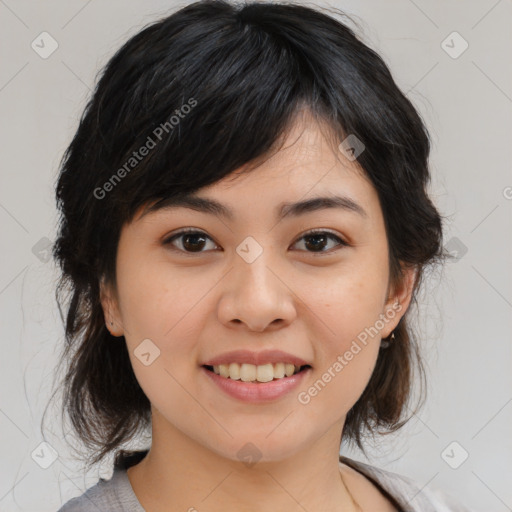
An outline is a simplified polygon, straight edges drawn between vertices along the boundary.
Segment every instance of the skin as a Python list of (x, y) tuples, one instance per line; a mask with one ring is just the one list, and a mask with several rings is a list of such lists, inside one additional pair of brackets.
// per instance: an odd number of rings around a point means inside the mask
[[(234, 221), (180, 207), (139, 216), (122, 228), (117, 257), (117, 289), (102, 285), (102, 303), (108, 327), (115, 336), (124, 335), (135, 375), (152, 405), (152, 446), (146, 458), (127, 472), (139, 501), (148, 512), (171, 511), (350, 511), (355, 510), (392, 511), (393, 507), (367, 478), (339, 462), (339, 444), (346, 414), (361, 395), (375, 367), (380, 341), (391, 333), (409, 306), (414, 283), (414, 271), (406, 270), (404, 281), (395, 285), (390, 282), (387, 239), (382, 211), (375, 189), (358, 167), (333, 146), (325, 127), (306, 115), (298, 117), (288, 132), (284, 147), (251, 172), (201, 189), (197, 195), (218, 200), (235, 211)], [(256, 351), (277, 348), (308, 360), (314, 369), (300, 388), (268, 405), (243, 403), (224, 394), (203, 374), (199, 364), (221, 353), (242, 348)], [(306, 390), (350, 347), (359, 334), (398, 303), (403, 306), (348, 364), (306, 406), (297, 400), (298, 392)], [(277, 205), (335, 193), (349, 196), (366, 210), (366, 218), (348, 210), (325, 209), (277, 222), (274, 216)], [(250, 265), (236, 253), (236, 248), (249, 235), (263, 247), (263, 253)], [(159, 348), (161, 354), (147, 367), (133, 354), (138, 345), (148, 337)], [(248, 441), (257, 447), (262, 459), (249, 468), (236, 455)], [(210, 237), (202, 240), (180, 237), (167, 246), (162, 242), (172, 234), (190, 226)], [(305, 232), (321, 227), (351, 244), (343, 247), (336, 239), (303, 239)]]

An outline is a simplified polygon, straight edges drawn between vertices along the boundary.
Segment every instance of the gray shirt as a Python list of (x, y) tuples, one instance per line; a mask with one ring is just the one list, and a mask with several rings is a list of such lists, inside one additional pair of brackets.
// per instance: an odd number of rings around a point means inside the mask
[[(435, 491), (427, 487), (421, 487), (412, 480), (401, 475), (364, 463), (340, 456), (340, 461), (366, 476), (391, 501), (400, 512), (473, 512), (456, 501), (453, 497), (439, 491)], [(72, 499), (65, 503), (57, 512), (146, 512), (138, 500), (129, 481), (126, 470), (131, 464), (120, 464), (114, 467), (113, 476), (108, 480), (102, 478), (93, 486), (80, 496)], [(142, 458), (148, 451), (138, 452), (133, 464)]]

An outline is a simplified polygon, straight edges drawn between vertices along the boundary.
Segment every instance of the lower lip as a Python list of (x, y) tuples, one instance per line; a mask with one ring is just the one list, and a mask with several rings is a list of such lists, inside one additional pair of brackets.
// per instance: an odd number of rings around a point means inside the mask
[(205, 367), (201, 367), (202, 371), (223, 391), (228, 395), (239, 400), (250, 403), (263, 403), (273, 401), (278, 399), (289, 393), (297, 387), (311, 370), (309, 367), (294, 375), (264, 383), (244, 382), (240, 380), (234, 380), (220, 376), (211, 371), (207, 370)]

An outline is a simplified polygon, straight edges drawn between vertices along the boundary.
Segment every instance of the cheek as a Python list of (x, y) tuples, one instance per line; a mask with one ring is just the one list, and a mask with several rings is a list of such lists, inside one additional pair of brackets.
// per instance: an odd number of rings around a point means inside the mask
[[(349, 347), (351, 341), (374, 326), (383, 310), (387, 288), (387, 280), (388, 276), (385, 264), (375, 259), (363, 258), (358, 259), (353, 258), (344, 265), (340, 265), (330, 273), (321, 278), (314, 276), (304, 285), (303, 296), (307, 298), (304, 315), (315, 322), (315, 331), (319, 330), (325, 335), (326, 345), (329, 352), (344, 350)], [(306, 314), (307, 309), (313, 311), (316, 315)], [(324, 282), (320, 287), (319, 282)]]
[(211, 275), (196, 267), (173, 269), (168, 261), (161, 261), (157, 258), (134, 260), (118, 266), (119, 288), (122, 301), (120, 309), (124, 327), (127, 332), (127, 338), (133, 342), (147, 338), (153, 339), (160, 345), (168, 344), (172, 339), (173, 347), (180, 351), (180, 340), (184, 333), (193, 333), (199, 326), (197, 320), (197, 312), (201, 310), (204, 299), (205, 291), (215, 286), (216, 282)]
[[(319, 379), (311, 393), (322, 394), (321, 402), (331, 407), (335, 414), (340, 416), (352, 407), (364, 390), (371, 376), (379, 353), (381, 324), (379, 320), (382, 312), (387, 286), (386, 262), (367, 258), (362, 258), (351, 262), (331, 274), (323, 287), (318, 286), (319, 279), (315, 279), (316, 285), (308, 292), (303, 314), (311, 323), (308, 328), (313, 340), (320, 339), (320, 343), (314, 343), (317, 351), (315, 358), (319, 363), (317, 370)], [(308, 309), (316, 314), (307, 313)]]
[(190, 379), (190, 371), (191, 361), (196, 362), (196, 345), (202, 325), (197, 321), (206, 282), (199, 276), (175, 271), (171, 272), (169, 264), (150, 258), (135, 261), (129, 265), (119, 265), (119, 288), (122, 299), (121, 312), (127, 346), (134, 373), (142, 389), (158, 410), (166, 404), (183, 411), (190, 405), (190, 401), (180, 384)]

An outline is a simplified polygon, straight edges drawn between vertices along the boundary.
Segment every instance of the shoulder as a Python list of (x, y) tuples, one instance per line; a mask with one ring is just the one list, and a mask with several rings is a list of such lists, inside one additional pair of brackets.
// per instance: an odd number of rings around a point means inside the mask
[(57, 512), (98, 512), (98, 510), (106, 510), (107, 508), (112, 506), (112, 497), (115, 496), (112, 479), (108, 480), (100, 479), (97, 484), (87, 490), (81, 495), (66, 502)]
[(405, 476), (379, 468), (375, 466), (344, 457), (340, 456), (340, 463), (348, 467), (347, 474), (352, 469), (352, 474), (355, 482), (361, 484), (360, 480), (362, 475), (369, 479), (382, 492), (388, 495), (401, 507), (410, 512), (473, 512), (468, 507), (459, 502), (452, 496), (439, 490), (435, 490), (427, 486), (421, 486), (413, 480)]
[(80, 496), (71, 499), (65, 503), (57, 512), (85, 512), (103, 510), (107, 505), (109, 501), (109, 496), (112, 492), (112, 484), (108, 485), (111, 480), (100, 479), (98, 483), (92, 487), (91, 487)]
[(101, 479), (96, 484), (81, 495), (70, 500), (63, 505), (57, 512), (123, 512), (127, 511), (134, 512), (144, 512), (144, 510), (138, 501), (129, 484), (125, 469), (115, 467), (113, 475), (109, 480)]
[(135, 512), (145, 512), (133, 491), (128, 478), (126, 470), (133, 464), (139, 461), (147, 454), (147, 450), (134, 452), (121, 450), (115, 458), (112, 477), (109, 479), (100, 478), (96, 484), (88, 489), (81, 495), (66, 502), (57, 512), (100, 512), (104, 511), (113, 512), (122, 512), (126, 511)]

